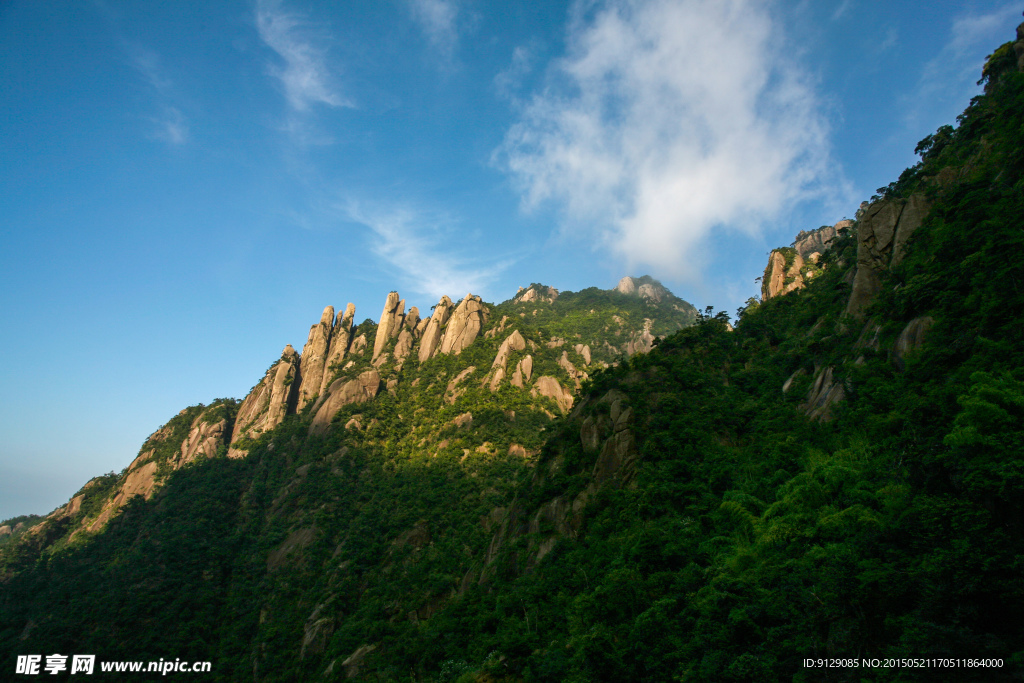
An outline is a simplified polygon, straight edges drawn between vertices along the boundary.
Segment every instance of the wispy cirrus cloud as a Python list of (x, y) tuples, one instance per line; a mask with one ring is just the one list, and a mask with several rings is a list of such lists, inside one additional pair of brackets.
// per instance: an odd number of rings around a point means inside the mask
[(406, 205), (382, 205), (352, 200), (347, 200), (339, 205), (342, 214), (349, 220), (369, 228), (372, 233), (371, 246), (372, 252), (395, 270), (405, 286), (416, 292), (436, 298), (446, 294), (456, 300), (468, 291), (480, 295), (500, 274), (514, 263), (514, 259), (494, 260), (481, 259), (478, 254), (460, 254), (451, 247), (453, 239), (459, 232), (457, 222), (447, 216)]
[(258, 0), (256, 7), (256, 25), (260, 39), (276, 53), (281, 63), (270, 66), (270, 73), (279, 80), (290, 107), (295, 111), (304, 112), (316, 104), (337, 108), (354, 106), (353, 102), (341, 94), (328, 64), (324, 37), (317, 32), (313, 24), (299, 14), (286, 11), (278, 0)]
[(409, 0), (409, 7), (412, 17), (420, 27), (432, 47), (436, 50), (446, 59), (451, 59), (458, 45), (457, 19), (459, 12), (459, 8), (455, 0)]
[(947, 121), (967, 104), (969, 98), (979, 90), (977, 83), (987, 54), (992, 48), (1012, 38), (1014, 28), (1020, 20), (1020, 4), (1012, 3), (983, 14), (964, 13), (954, 19), (950, 27), (949, 38), (935, 57), (926, 63), (916, 86), (906, 100), (906, 124), (913, 128), (932, 128), (939, 122)]
[(600, 3), (578, 2), (572, 11), (567, 55), (552, 66), (548, 85), (525, 104), (494, 159), (510, 174), (528, 210), (550, 201), (562, 210), (567, 228), (587, 232), (633, 267), (647, 265), (663, 276), (694, 280), (700, 275), (703, 245), (714, 230), (727, 230), (756, 235), (763, 223), (776, 219), (800, 200), (844, 192), (846, 187), (830, 155), (829, 126), (811, 80), (791, 59), (782, 28), (764, 3), (744, 0), (608, 0)]
[(177, 99), (173, 82), (166, 72), (158, 53), (141, 45), (125, 41), (124, 48), (129, 54), (133, 66), (142, 77), (150, 90), (159, 110), (157, 114), (147, 117), (154, 126), (153, 137), (175, 146), (184, 145), (189, 139), (189, 126), (188, 121), (179, 107), (174, 104)]

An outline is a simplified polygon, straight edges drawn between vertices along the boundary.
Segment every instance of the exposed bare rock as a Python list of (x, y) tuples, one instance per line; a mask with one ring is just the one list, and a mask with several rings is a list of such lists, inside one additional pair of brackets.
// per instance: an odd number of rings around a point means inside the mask
[(224, 444), (230, 436), (228, 432), (228, 420), (225, 416), (216, 421), (210, 421), (209, 412), (217, 407), (211, 407), (196, 417), (192, 424), (188, 435), (181, 444), (181, 450), (177, 465), (179, 467), (192, 461), (201, 455), (210, 458), (214, 457), (219, 447)]
[(342, 662), (345, 672), (346, 678), (351, 679), (358, 676), (360, 668), (367, 658), (377, 647), (376, 645), (362, 645), (357, 649)]
[(659, 283), (655, 282), (647, 282), (640, 285), (641, 279), (628, 276), (621, 278), (614, 290), (629, 296), (636, 296), (652, 303), (659, 303), (671, 295), (669, 291)]
[(580, 344), (576, 344), (574, 347), (575, 352), (583, 357), (584, 361), (586, 365), (590, 365), (592, 361), (591, 358), (591, 351), (589, 345)]
[(869, 319), (865, 324), (857, 340), (854, 344), (854, 350), (858, 350), (866, 348), (877, 350), (879, 349), (879, 335), (882, 327), (873, 319)]
[(525, 290), (521, 287), (513, 301), (517, 303), (540, 302), (553, 303), (559, 294), (558, 290), (552, 287), (536, 286)]
[(451, 421), (451, 425), (461, 428), (471, 426), (473, 419), (472, 412), (467, 412), (459, 415)]
[(403, 323), (405, 315), (404, 310), (405, 301), (399, 299), (398, 293), (393, 291), (388, 294), (377, 329), (372, 359), (376, 360), (383, 350), (388, 340), (396, 336)]
[(857, 265), (846, 313), (862, 318), (866, 308), (872, 303), (881, 287), (881, 274), (890, 267), (898, 263), (905, 255), (907, 241), (921, 224), (929, 209), (929, 205), (922, 196), (914, 195), (909, 200), (893, 199), (884, 199), (877, 201), (863, 209), (858, 224)]
[(489, 311), (482, 303), (480, 298), (469, 293), (460, 303), (453, 312), (441, 342), (439, 352), (443, 354), (451, 354), (458, 355), (476, 339), (486, 323)]
[(507, 453), (512, 456), (527, 458), (530, 454), (525, 447), (519, 444), (513, 443), (509, 447)]
[(415, 333), (420, 321), (420, 316), (418, 307), (413, 306), (405, 316), (404, 321), (404, 326), (410, 330), (410, 332)]
[(496, 325), (483, 334), (485, 338), (494, 338), (503, 333), (510, 319), (508, 316), (502, 316), (501, 321)]
[(505, 368), (510, 351), (523, 351), (526, 347), (526, 342), (518, 330), (514, 330), (500, 345), (495, 358), (492, 364), (492, 368)]
[(469, 366), (463, 370), (447, 384), (445, 399), (449, 404), (454, 404), (458, 397), (464, 393), (465, 389), (458, 389), (459, 385), (471, 374), (476, 370), (476, 366)]
[(868, 206), (861, 216), (858, 225), (857, 267), (850, 298), (847, 308), (847, 313), (857, 316), (862, 315), (863, 310), (872, 302), (881, 287), (880, 275), (888, 265), (892, 244), (903, 203), (897, 200), (883, 199)]
[(900, 217), (893, 243), (891, 267), (895, 267), (902, 261), (906, 254), (907, 242), (916, 230), (920, 227), (930, 210), (930, 205), (922, 194), (914, 194), (909, 197)]
[(762, 301), (791, 292), (804, 287), (805, 283), (801, 271), (805, 263), (803, 257), (798, 253), (790, 252), (793, 258), (789, 266), (787, 268), (785, 253), (780, 250), (773, 250), (762, 280)]
[(88, 531), (97, 531), (131, 498), (137, 495), (142, 496), (148, 500), (152, 495), (156, 482), (157, 463), (149, 459), (149, 454), (143, 454), (133, 462), (124, 481), (115, 495), (107, 501), (100, 514), (88, 527)]
[(267, 566), (268, 571), (273, 571), (284, 565), (287, 558), (290, 554), (298, 552), (316, 540), (319, 533), (315, 527), (295, 529), (289, 535), (277, 548), (268, 555)]
[(650, 331), (653, 321), (650, 319), (645, 319), (643, 329), (639, 332), (634, 332), (630, 338), (626, 345), (626, 355), (631, 356), (637, 353), (648, 353), (652, 349), (655, 338)]
[(488, 387), (491, 392), (496, 392), (501, 383), (505, 378), (506, 372), (504, 367), (499, 367), (494, 369), (488, 383)]
[(791, 387), (794, 381), (801, 376), (808, 374), (804, 368), (799, 368), (791, 374), (791, 375), (784, 383), (782, 387), (783, 393), (787, 393)]
[(233, 444), (244, 436), (252, 437), (263, 431), (262, 426), (265, 422), (265, 416), (269, 403), (273, 377), (278, 365), (276, 363), (267, 373), (265, 377), (250, 392), (240, 405), (234, 425), (228, 457), (243, 457), (247, 451), (236, 449)]
[(921, 316), (913, 319), (906, 325), (894, 343), (892, 359), (897, 368), (902, 371), (905, 366), (904, 356), (908, 353), (920, 348), (928, 332), (935, 323), (935, 319), (930, 316)]
[(845, 396), (845, 391), (842, 383), (834, 380), (832, 367), (827, 367), (817, 375), (813, 384), (808, 393), (807, 400), (799, 407), (812, 419), (827, 422), (832, 419), (832, 406), (843, 400)]
[(421, 339), (418, 357), (421, 363), (433, 357), (441, 339), (442, 331), (448, 322), (451, 313), (452, 303), (449, 297), (446, 295), (441, 297), (430, 318), (425, 328)]
[(310, 434), (321, 434), (327, 431), (332, 419), (339, 409), (345, 405), (365, 402), (374, 398), (380, 390), (381, 378), (376, 370), (367, 370), (354, 379), (349, 380), (341, 379), (335, 380), (328, 389), (327, 396), (317, 410), (310, 427)]
[(599, 448), (601, 432), (598, 421), (594, 416), (588, 416), (583, 422), (581, 426), (580, 439), (584, 450), (590, 452), (595, 451)]
[(304, 632), (299, 659), (303, 660), (306, 654), (321, 654), (325, 649), (334, 629), (334, 619), (329, 617), (319, 617), (324, 605), (322, 604), (316, 607), (304, 626)]
[(322, 384), (328, 356), (334, 321), (334, 306), (326, 306), (319, 322), (311, 327), (301, 355), (300, 372), (301, 383), (299, 389), (298, 405), (300, 408), (319, 393)]
[(655, 303), (660, 303), (667, 292), (664, 288), (650, 283), (647, 283), (640, 286), (637, 291), (638, 295), (642, 298)]
[[(48, 515), (49, 518), (56, 520), (72, 517), (80, 511), (85, 495), (84, 493), (74, 497), (66, 504)], [(0, 537), (6, 535), (10, 535), (12, 530), (10, 526), (0, 527)], [(2, 533), (5, 528), (7, 530), (7, 534)]]
[(407, 329), (403, 329), (399, 334), (394, 353), (395, 360), (399, 361), (403, 360), (411, 353), (414, 342), (413, 333)]
[(271, 429), (281, 423), (292, 405), (295, 394), (297, 376), (299, 369), (300, 356), (288, 344), (283, 351), (282, 359), (275, 374), (269, 404), (267, 422), (264, 431)]
[(625, 429), (615, 433), (605, 441), (594, 467), (593, 474), (594, 480), (599, 486), (614, 478), (623, 481), (629, 480), (633, 473), (637, 454), (634, 435), (631, 430)]
[(777, 250), (773, 250), (770, 255), (768, 264), (762, 278), (762, 286), (761, 297), (762, 301), (766, 301), (782, 291), (785, 274), (785, 259), (784, 254)]
[(563, 414), (567, 414), (572, 407), (574, 399), (572, 393), (561, 385), (556, 378), (548, 376), (543, 376), (538, 378), (531, 393), (534, 396), (540, 395), (549, 397), (555, 400), (560, 410)]
[(566, 340), (555, 336), (553, 336), (549, 342), (545, 343), (545, 346), (550, 349), (556, 348), (560, 347), (566, 343)]
[(532, 355), (527, 355), (517, 363), (511, 382), (515, 386), (522, 388), (525, 382), (529, 382), (532, 378), (533, 362)]
[(295, 382), (299, 369), (299, 355), (291, 346), (287, 344), (279, 361), (269, 369), (265, 376), (243, 401), (236, 417), (228, 457), (242, 457), (246, 452), (233, 446), (242, 437), (253, 438), (275, 427), (282, 422), (290, 407), (294, 407), (294, 400), (297, 396), (297, 386)]
[(806, 258), (812, 253), (816, 252), (821, 253), (828, 249), (834, 241), (843, 231), (848, 230), (855, 224), (852, 220), (845, 219), (838, 222), (833, 226), (823, 226), (817, 230), (803, 231), (797, 234), (792, 246), (802, 256)]
[(344, 312), (338, 314), (333, 326), (328, 354), (318, 394), (323, 395), (329, 385), (335, 379), (335, 374), (340, 368), (342, 361), (349, 350), (353, 328), (353, 323), (355, 312), (354, 304), (348, 303)]
[(368, 347), (368, 341), (365, 334), (359, 334), (352, 342), (350, 353), (354, 355), (361, 355)]
[(587, 378), (587, 373), (578, 370), (571, 362), (568, 358), (568, 352), (563, 350), (563, 352), (558, 362), (559, 366), (563, 368), (574, 382), (578, 391), (581, 385), (581, 381)]

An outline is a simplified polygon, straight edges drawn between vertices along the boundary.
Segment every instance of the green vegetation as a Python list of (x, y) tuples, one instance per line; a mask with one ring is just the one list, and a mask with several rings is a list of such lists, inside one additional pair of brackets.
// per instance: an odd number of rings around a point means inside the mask
[(38, 522), (42, 521), (43, 517), (36, 515), (20, 515), (0, 522), (0, 528), (9, 527), (8, 532), (0, 535), (0, 546), (10, 543), (22, 535)]

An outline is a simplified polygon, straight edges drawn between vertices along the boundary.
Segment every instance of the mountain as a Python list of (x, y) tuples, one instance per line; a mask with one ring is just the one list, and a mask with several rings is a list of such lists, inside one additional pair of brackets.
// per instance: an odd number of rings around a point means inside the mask
[(187, 408), (151, 436), (127, 471), (93, 479), (66, 505), (0, 548), (0, 636), (11, 667), (17, 654), (95, 652), (101, 660), (182, 659), (213, 662), (212, 680), (622, 681), (835, 680), (1019, 680), (1024, 670), (1024, 582), (1024, 234), (1024, 28), (990, 57), (981, 76), (986, 88), (957, 121), (920, 142), (920, 161), (861, 207), (853, 221), (805, 233), (769, 257), (763, 300), (747, 302), (733, 329), (727, 314), (695, 310), (649, 278), (624, 278), (615, 289), (566, 293), (535, 283), (501, 304), (443, 297), (427, 319), (391, 292), (376, 323), (327, 307), (300, 354), (288, 346), (246, 398)]

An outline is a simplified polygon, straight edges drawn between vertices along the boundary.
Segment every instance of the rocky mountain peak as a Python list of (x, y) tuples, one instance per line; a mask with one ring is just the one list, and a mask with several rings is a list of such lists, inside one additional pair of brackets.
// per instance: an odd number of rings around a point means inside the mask
[(524, 288), (520, 287), (516, 295), (512, 300), (518, 303), (525, 303), (537, 301), (551, 303), (556, 300), (560, 292), (555, 288), (535, 283), (528, 288)]
[(646, 275), (639, 277), (626, 276), (620, 279), (614, 291), (629, 296), (635, 296), (655, 304), (660, 303), (669, 298), (674, 298), (673, 294), (659, 282), (650, 276)]

